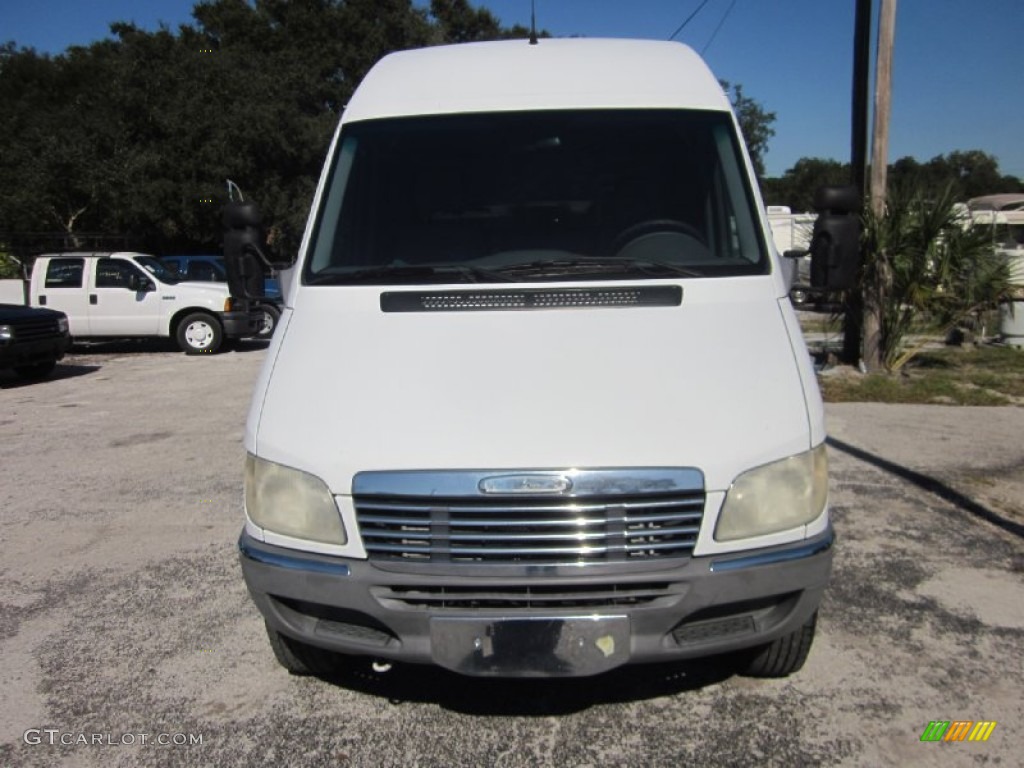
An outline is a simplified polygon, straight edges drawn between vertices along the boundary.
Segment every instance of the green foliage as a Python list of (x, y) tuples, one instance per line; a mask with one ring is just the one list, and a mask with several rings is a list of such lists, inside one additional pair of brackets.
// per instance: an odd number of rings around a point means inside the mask
[(968, 348), (947, 347), (924, 351), (904, 368), (899, 375), (880, 373), (863, 376), (838, 369), (819, 378), (824, 399), (828, 402), (848, 402), (859, 401), (897, 403), (922, 403), (983, 406), (1021, 404), (1024, 400), (1024, 354), (1015, 349), (988, 347)]
[[(503, 28), (488, 10), (472, 8), (465, 0), (434, 0), (428, 12), (406, 0), (202, 0), (193, 9), (194, 24), (149, 33), (125, 22), (112, 25), (113, 38), (50, 57), (8, 44), (0, 48), (0, 184), (0, 232), (17, 233), (10, 243), (20, 253), (84, 244), (86, 232), (118, 233), (133, 247), (156, 252), (218, 250), (221, 236), (220, 209), (226, 198), (225, 180), (230, 178), (260, 205), (282, 255), (298, 246), (324, 155), (340, 115), (358, 82), (378, 59), (395, 50), (446, 42), (527, 35), (523, 27)], [(25, 233), (64, 232), (58, 243)]]
[[(436, 23), (436, 42), (458, 43), (513, 38), (527, 38), (530, 30), (517, 24), (511, 28), (503, 28), (498, 20), (489, 10), (473, 8), (466, 0), (430, 0), (430, 15)], [(545, 31), (538, 35), (544, 37), (549, 36)]]
[(904, 349), (903, 343), (915, 319), (923, 315), (931, 316), (948, 328), (964, 322), (974, 315), (997, 304), (1010, 290), (1007, 262), (994, 252), (989, 229), (969, 225), (957, 216), (953, 187), (948, 186), (934, 198), (919, 188), (897, 187), (890, 193), (884, 214), (878, 217), (868, 209), (865, 215), (862, 251), (864, 259), (863, 280), (866, 308), (877, 313), (879, 324), (878, 346), (882, 365), (889, 371), (897, 370), (920, 350), (916, 348)]
[[(903, 157), (889, 166), (888, 173), (889, 184), (894, 188), (918, 188), (934, 196), (947, 189), (956, 201), (964, 202), (970, 198), (990, 194), (1024, 192), (1024, 182), (1017, 178), (999, 173), (997, 158), (978, 150), (952, 152), (921, 163), (910, 157)], [(788, 206), (795, 211), (812, 211), (814, 191), (820, 186), (849, 184), (852, 177), (850, 164), (822, 158), (802, 158), (780, 177), (762, 179), (762, 190), (766, 204)]]
[(996, 158), (979, 150), (954, 151), (946, 155), (938, 156), (922, 164), (911, 158), (905, 157), (895, 162), (890, 168), (889, 181), (895, 186), (911, 186), (923, 189), (940, 190), (948, 186), (956, 199), (962, 201), (988, 194), (1024, 192), (1024, 184), (1015, 177), (1001, 175)]
[(22, 267), (21, 263), (8, 253), (0, 248), (0, 279), (19, 279), (23, 277)]
[(851, 178), (850, 165), (833, 160), (817, 158), (802, 158), (780, 178), (765, 179), (762, 184), (766, 205), (787, 205), (794, 211), (812, 211), (814, 193), (820, 186), (848, 184)]
[(743, 94), (741, 84), (732, 85), (726, 81), (720, 81), (724, 91), (728, 94), (758, 178), (763, 178), (765, 171), (763, 159), (768, 147), (768, 141), (776, 134), (772, 126), (776, 118), (775, 112), (767, 112), (759, 102)]

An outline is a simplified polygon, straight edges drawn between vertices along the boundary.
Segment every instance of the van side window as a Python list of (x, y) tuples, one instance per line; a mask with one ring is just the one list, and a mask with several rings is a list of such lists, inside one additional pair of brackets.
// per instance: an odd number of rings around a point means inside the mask
[(83, 285), (84, 260), (80, 258), (56, 258), (50, 260), (47, 266), (45, 281), (45, 288), (79, 288)]
[(98, 262), (96, 276), (96, 288), (129, 288), (129, 278), (133, 275), (143, 277), (132, 265), (122, 261), (105, 259)]

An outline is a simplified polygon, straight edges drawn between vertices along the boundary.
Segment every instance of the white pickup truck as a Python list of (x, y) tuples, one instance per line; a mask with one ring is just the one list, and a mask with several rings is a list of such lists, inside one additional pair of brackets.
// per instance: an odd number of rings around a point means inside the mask
[(231, 297), (225, 285), (183, 281), (153, 256), (127, 252), (104, 253), (71, 252), (40, 255), (34, 262), (30, 285), (29, 304), (58, 310), (67, 314), (71, 336), (77, 339), (97, 337), (174, 337), (181, 349), (190, 354), (215, 353), (226, 338), (254, 336), (259, 332), (261, 313), (248, 301)]

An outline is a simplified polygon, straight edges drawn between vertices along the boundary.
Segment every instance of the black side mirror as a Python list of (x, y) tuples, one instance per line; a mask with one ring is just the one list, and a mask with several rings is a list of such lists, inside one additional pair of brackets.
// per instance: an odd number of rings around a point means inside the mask
[(857, 189), (852, 186), (824, 186), (815, 191), (814, 206), (819, 215), (814, 225), (810, 247), (811, 261), (811, 288), (839, 291), (854, 288), (857, 284), (860, 262), (860, 237), (861, 233), (860, 212), (861, 201)]
[(264, 284), (264, 268), (269, 269), (271, 265), (262, 251), (263, 235), (261, 216), (256, 204), (232, 201), (226, 204), (223, 211), (225, 267), (229, 291), (232, 296), (251, 299), (263, 298), (265, 293)]
[(131, 291), (138, 292), (150, 292), (155, 290), (155, 285), (149, 278), (135, 274), (129, 274), (127, 282), (127, 286)]

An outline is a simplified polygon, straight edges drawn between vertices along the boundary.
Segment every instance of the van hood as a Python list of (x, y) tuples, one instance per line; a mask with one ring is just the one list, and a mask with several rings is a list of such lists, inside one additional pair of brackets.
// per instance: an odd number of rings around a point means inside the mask
[[(707, 490), (725, 490), (740, 471), (809, 449), (821, 415), (809, 412), (803, 384), (810, 366), (790, 308), (780, 303), (770, 277), (684, 280), (682, 306), (389, 313), (380, 309), (381, 287), (298, 287), (294, 310), (286, 310), (267, 359), (247, 428), (247, 448), (263, 457), (322, 477), (335, 494), (349, 494), (354, 473), (369, 470), (430, 469), (555, 469), (609, 467), (693, 467), (703, 471)], [(467, 287), (436, 287), (439, 293)]]

